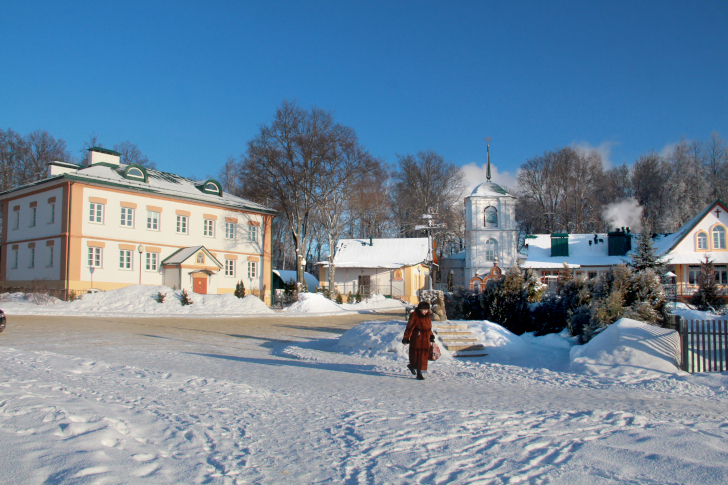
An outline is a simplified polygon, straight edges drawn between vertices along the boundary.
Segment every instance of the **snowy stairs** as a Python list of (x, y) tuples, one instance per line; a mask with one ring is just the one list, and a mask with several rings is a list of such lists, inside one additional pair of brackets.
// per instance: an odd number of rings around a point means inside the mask
[(454, 357), (478, 357), (488, 355), (485, 351), (485, 346), (476, 339), (469, 329), (469, 325), (460, 323), (457, 324), (445, 322), (433, 322), (432, 329), (440, 339), (447, 350), (451, 352)]

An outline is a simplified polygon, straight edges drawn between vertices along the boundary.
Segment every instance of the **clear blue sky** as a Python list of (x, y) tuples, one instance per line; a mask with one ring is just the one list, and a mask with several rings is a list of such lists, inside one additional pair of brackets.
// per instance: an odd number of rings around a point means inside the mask
[(65, 141), (75, 156), (91, 132), (95, 132), (106, 147), (130, 139), (162, 169), (184, 175), (215, 175), (228, 156), (238, 156), (285, 98), (334, 112), (336, 120), (355, 129), (363, 145), (390, 164), (401, 154), (431, 148), (458, 165), (485, 162), (485, 136), (491, 136), (491, 157), (500, 172), (514, 173), (525, 160), (551, 149), (573, 144), (606, 148), (612, 164), (630, 163), (651, 149), (658, 151), (683, 137), (707, 139), (713, 130), (728, 138), (728, 1), (462, 2), (451, 1), (211, 2), (43, 2), (4, 0), (0, 22), (0, 127), (24, 134), (40, 128)]

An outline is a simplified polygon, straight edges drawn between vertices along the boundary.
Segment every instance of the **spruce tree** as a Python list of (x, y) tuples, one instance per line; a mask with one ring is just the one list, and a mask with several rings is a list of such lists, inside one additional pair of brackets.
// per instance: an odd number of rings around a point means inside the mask
[(234, 295), (238, 298), (244, 298), (245, 296), (245, 289), (244, 284), (242, 280), (240, 280), (236, 285), (235, 292), (234, 290)]
[(193, 302), (189, 297), (188, 293), (183, 289), (181, 293), (181, 302), (182, 306), (190, 305), (194, 303)]
[(657, 253), (651, 234), (651, 224), (648, 218), (642, 218), (642, 225), (643, 228), (641, 233), (638, 237), (635, 249), (631, 251), (630, 255), (631, 261), (629, 265), (634, 271), (643, 271), (648, 268), (653, 270), (661, 278), (667, 271), (667, 261), (663, 260)]
[(697, 291), (691, 298), (691, 303), (697, 307), (700, 311), (713, 310), (720, 308), (723, 304), (723, 299), (718, 293), (714, 272), (714, 265), (712, 260), (705, 254), (705, 261), (701, 262), (701, 271), (698, 280), (699, 287)]

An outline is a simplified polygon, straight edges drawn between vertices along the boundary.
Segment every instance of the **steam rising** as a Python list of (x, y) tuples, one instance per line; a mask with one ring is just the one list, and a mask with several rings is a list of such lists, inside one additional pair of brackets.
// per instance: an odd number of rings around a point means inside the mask
[(602, 218), (607, 222), (610, 231), (623, 227), (630, 227), (633, 232), (637, 232), (641, 231), (641, 221), (643, 209), (635, 198), (631, 197), (620, 202), (610, 204), (605, 207), (602, 212)]

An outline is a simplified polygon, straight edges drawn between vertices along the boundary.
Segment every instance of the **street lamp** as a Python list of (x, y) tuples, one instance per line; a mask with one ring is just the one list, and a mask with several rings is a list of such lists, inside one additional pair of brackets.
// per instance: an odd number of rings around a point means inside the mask
[(137, 249), (140, 255), (139, 274), (139, 283), (141, 286), (141, 279), (142, 261), (142, 253), (143, 253), (145, 249), (143, 245), (141, 244), (140, 244)]

